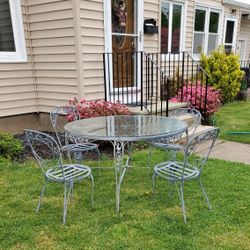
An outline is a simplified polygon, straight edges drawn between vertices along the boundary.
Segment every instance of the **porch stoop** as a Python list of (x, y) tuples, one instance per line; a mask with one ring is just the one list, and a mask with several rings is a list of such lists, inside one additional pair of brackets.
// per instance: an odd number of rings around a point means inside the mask
[[(163, 113), (163, 115), (166, 111), (166, 103), (161, 104), (160, 100), (157, 104), (148, 105), (146, 109), (144, 106), (142, 111), (140, 106), (128, 106), (128, 108), (131, 114), (134, 115), (139, 115), (139, 114), (143, 115), (147, 115), (151, 113), (152, 110), (156, 115), (156, 113), (159, 114)], [(189, 103), (183, 102), (169, 102), (169, 108), (168, 106), (169, 112), (169, 116), (171, 116), (171, 111), (176, 110), (174, 109), (188, 107), (189, 105)]]

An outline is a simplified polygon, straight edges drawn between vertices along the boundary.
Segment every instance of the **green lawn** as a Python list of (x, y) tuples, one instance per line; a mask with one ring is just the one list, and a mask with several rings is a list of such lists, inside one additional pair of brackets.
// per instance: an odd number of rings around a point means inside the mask
[[(221, 128), (220, 134), (220, 138), (223, 139), (231, 141), (241, 142), (246, 143), (250, 143), (250, 101), (246, 101), (248, 102), (238, 102), (227, 104), (221, 107), (219, 111), (215, 115), (215, 125)], [(234, 134), (229, 132), (249, 132), (249, 134), (243, 134), (245, 133), (238, 134)]]
[[(213, 208), (212, 213), (207, 209), (205, 200), (196, 182), (187, 183), (185, 187), (185, 198), (188, 224), (184, 224), (178, 198), (177, 192), (174, 192), (172, 198), (168, 195), (168, 185), (162, 180), (157, 180), (157, 189), (156, 199), (152, 199), (151, 184), (151, 177), (145, 169), (139, 167), (146, 164), (147, 150), (136, 151), (133, 158), (134, 168), (127, 172), (122, 188), (121, 199), (121, 212), (118, 217), (115, 212), (115, 189), (114, 174), (112, 170), (94, 171), (95, 181), (95, 208), (91, 210), (90, 197), (90, 180), (85, 180), (82, 184), (75, 185), (74, 194), (74, 200), (69, 204), (67, 222), (66, 227), (61, 224), (63, 205), (63, 185), (55, 184), (49, 184), (40, 212), (36, 215), (35, 210), (43, 180), (40, 170), (34, 163), (16, 164), (0, 164), (0, 249), (153, 249), (233, 249), (250, 249), (250, 166), (247, 165), (216, 160), (209, 160), (204, 172), (203, 180)], [(155, 163), (162, 158), (162, 154), (158, 151), (154, 158)], [(112, 165), (112, 161), (107, 160), (102, 163), (106, 166)]]

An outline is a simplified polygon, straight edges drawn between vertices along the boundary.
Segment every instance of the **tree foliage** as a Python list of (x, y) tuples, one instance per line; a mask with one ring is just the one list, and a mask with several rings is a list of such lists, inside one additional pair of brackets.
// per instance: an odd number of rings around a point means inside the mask
[(240, 90), (241, 83), (244, 75), (244, 72), (240, 70), (239, 56), (232, 53), (226, 54), (223, 48), (219, 46), (218, 50), (216, 50), (209, 55), (201, 54), (201, 65), (209, 75), (208, 83), (216, 89), (219, 89), (222, 96), (222, 99), (224, 103), (228, 102), (233, 101), (237, 94)]

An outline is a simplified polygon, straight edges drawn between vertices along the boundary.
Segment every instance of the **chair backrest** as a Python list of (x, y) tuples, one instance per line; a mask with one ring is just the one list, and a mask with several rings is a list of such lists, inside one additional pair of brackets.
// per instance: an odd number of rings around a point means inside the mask
[(219, 128), (211, 128), (194, 136), (188, 143), (185, 149), (185, 154), (184, 165), (185, 167), (189, 164), (197, 168), (202, 172), (204, 166), (209, 156), (217, 138), (219, 133)]
[(44, 173), (45, 173), (47, 169), (53, 166), (58, 167), (62, 166), (62, 158), (59, 146), (55, 139), (50, 136), (47, 134), (37, 131), (33, 130), (25, 129), (25, 136), (27, 144), (29, 145), (34, 156), (38, 162), (43, 172)]
[(50, 113), (50, 118), (51, 124), (54, 130), (60, 147), (62, 148), (62, 143), (59, 134), (59, 132), (63, 132), (63, 130), (59, 128), (59, 123), (58, 125), (59, 117), (60, 116), (65, 116), (65, 119), (67, 115), (67, 117), (70, 121), (74, 121), (80, 119), (80, 115), (77, 109), (71, 106), (62, 106), (58, 107), (54, 107)]
[(176, 118), (183, 119), (184, 121), (186, 120), (188, 124), (188, 136), (193, 136), (195, 133), (197, 128), (201, 123), (201, 114), (197, 109), (193, 108), (180, 108), (173, 111), (172, 116)]

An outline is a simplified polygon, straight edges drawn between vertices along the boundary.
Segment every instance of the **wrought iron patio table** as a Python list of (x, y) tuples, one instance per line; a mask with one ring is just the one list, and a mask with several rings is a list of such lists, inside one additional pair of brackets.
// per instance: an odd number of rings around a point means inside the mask
[(109, 141), (112, 143), (114, 152), (114, 161), (116, 185), (116, 211), (119, 212), (120, 206), (120, 195), (121, 185), (126, 171), (130, 163), (130, 154), (125, 163), (124, 162), (124, 156), (125, 146), (137, 141), (162, 141), (167, 142), (175, 139), (182, 135), (187, 129), (187, 123), (176, 118), (145, 115), (122, 115), (120, 116), (107, 116), (78, 120), (66, 124), (64, 128), (67, 140), (80, 142), (87, 139), (94, 140)]

